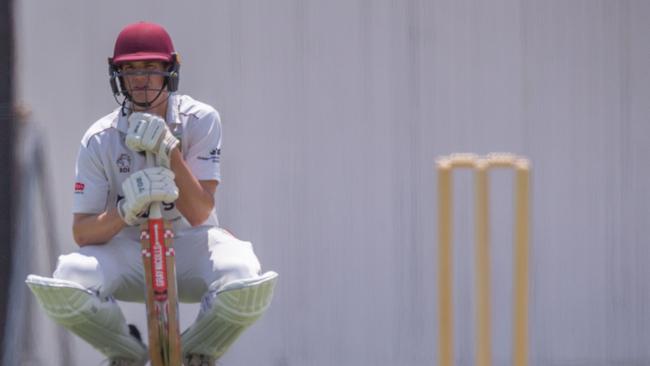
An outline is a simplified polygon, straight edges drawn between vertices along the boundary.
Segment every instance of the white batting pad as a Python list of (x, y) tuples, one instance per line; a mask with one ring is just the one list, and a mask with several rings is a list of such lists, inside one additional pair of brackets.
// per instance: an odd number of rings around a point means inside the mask
[(229, 347), (247, 327), (254, 323), (266, 310), (270, 303), (278, 274), (271, 271), (255, 278), (233, 281), (217, 291), (213, 291), (204, 298), (201, 310), (195, 323), (182, 333), (183, 353), (208, 355), (217, 358), (224, 354)]
[(30, 275), (26, 278), (26, 283), (38, 299), (48, 316), (86, 341), (109, 358), (122, 358), (134, 360), (144, 365), (148, 357), (146, 347), (129, 334), (128, 327), (121, 311), (117, 304), (112, 300), (103, 301), (91, 291), (74, 282)]

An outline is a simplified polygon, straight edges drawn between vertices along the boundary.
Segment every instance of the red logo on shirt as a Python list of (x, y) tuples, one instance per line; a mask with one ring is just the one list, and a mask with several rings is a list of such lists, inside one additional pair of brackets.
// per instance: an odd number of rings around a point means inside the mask
[(85, 186), (85, 184), (78, 182), (76, 182), (75, 185), (75, 193), (83, 193)]

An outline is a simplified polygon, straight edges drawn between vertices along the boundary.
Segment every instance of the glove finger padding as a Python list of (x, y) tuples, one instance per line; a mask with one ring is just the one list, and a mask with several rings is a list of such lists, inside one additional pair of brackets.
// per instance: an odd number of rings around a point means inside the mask
[(171, 170), (161, 167), (149, 168), (134, 173), (125, 180), (122, 185), (123, 191), (125, 197), (118, 205), (118, 212), (124, 221), (130, 225), (135, 225), (138, 220), (138, 216), (144, 212), (152, 202), (174, 202), (178, 197), (179, 192), (174, 180), (174, 174)]
[(125, 141), (127, 146), (132, 150), (138, 152), (146, 150), (142, 143), (143, 137), (146, 132), (149, 119), (150, 119), (154, 116), (147, 113), (135, 112), (130, 115), (128, 119), (129, 123), (129, 127), (127, 133)]
[(156, 163), (161, 166), (170, 168), (170, 159), (172, 150), (179, 144), (178, 140), (170, 131), (164, 119), (152, 114), (139, 112), (135, 112), (128, 117), (129, 127), (127, 134), (126, 141), (127, 146), (132, 150), (137, 151), (148, 151), (156, 154)]
[(161, 137), (166, 131), (167, 127), (165, 121), (161, 118), (151, 115), (150, 114), (150, 119), (146, 129), (142, 135), (142, 141), (144, 146), (148, 149), (154, 150), (157, 149), (159, 142), (160, 144)]
[(153, 167), (151, 168), (147, 168), (140, 171), (148, 176), (151, 182), (155, 182), (168, 183), (174, 181), (175, 175), (170, 169), (163, 167)]
[(151, 195), (151, 202), (168, 202), (166, 203), (174, 202), (178, 197), (178, 190), (175, 185), (165, 184), (160, 185), (152, 186)]
[(179, 145), (179, 141), (170, 131), (166, 131), (168, 132), (163, 136), (158, 150), (156, 154), (156, 164), (160, 166), (171, 167), (171, 153), (174, 148)]
[(129, 123), (129, 128), (127, 132), (126, 143), (128, 147), (135, 151), (148, 151), (155, 152), (162, 135), (165, 131), (166, 125), (165, 121), (161, 118), (152, 114), (139, 112), (135, 112), (130, 115), (128, 119)]

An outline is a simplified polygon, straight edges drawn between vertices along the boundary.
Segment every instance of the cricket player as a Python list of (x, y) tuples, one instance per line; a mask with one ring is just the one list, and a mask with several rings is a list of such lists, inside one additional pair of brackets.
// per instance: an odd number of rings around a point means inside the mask
[[(108, 357), (111, 366), (145, 365), (149, 354), (135, 327), (127, 324), (116, 300), (144, 302), (145, 295), (139, 224), (146, 220), (149, 204), (161, 201), (164, 218), (172, 223), (175, 234), (174, 242), (179, 298), (181, 302), (201, 302), (201, 307), (196, 320), (181, 336), (185, 365), (213, 365), (244, 330), (260, 317), (269, 305), (277, 276), (275, 272), (264, 273), (250, 243), (240, 240), (218, 226), (215, 196), (220, 179), (221, 124), (218, 112), (212, 107), (177, 92), (180, 64), (169, 34), (159, 24), (139, 22), (125, 27), (117, 37), (113, 57), (109, 59), (110, 86), (121, 107), (92, 124), (82, 139), (76, 164), (73, 230), (74, 238), (80, 247), (77, 252), (60, 256), (52, 278), (29, 275), (26, 281), (48, 315)], [(147, 166), (145, 152), (155, 155), (156, 166)]]

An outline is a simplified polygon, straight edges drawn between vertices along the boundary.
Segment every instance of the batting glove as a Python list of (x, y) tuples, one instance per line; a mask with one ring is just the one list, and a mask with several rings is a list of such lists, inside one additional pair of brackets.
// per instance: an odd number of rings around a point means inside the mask
[(174, 202), (178, 197), (179, 192), (174, 180), (174, 174), (171, 170), (161, 167), (154, 167), (145, 169), (132, 174), (122, 183), (122, 187), (125, 198), (118, 202), (118, 213), (125, 223), (131, 226), (137, 225), (144, 220), (140, 217), (152, 202)]
[(154, 153), (156, 157), (156, 165), (170, 168), (171, 151), (179, 144), (179, 141), (170, 131), (164, 119), (152, 114), (139, 112), (135, 112), (128, 117), (129, 126), (126, 138), (126, 144), (131, 150), (139, 152), (146, 151)]

